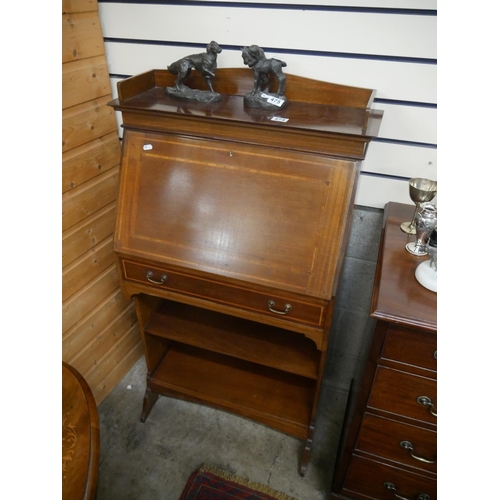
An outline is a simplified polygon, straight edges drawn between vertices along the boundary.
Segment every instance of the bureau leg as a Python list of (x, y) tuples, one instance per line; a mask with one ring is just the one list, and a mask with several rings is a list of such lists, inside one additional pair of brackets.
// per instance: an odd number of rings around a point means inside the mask
[(308, 431), (308, 436), (305, 442), (304, 448), (300, 464), (299, 473), (301, 477), (304, 477), (307, 471), (310, 455), (315, 428), (314, 423), (310, 423)]
[(149, 415), (152, 409), (158, 398), (159, 394), (152, 392), (150, 388), (147, 386), (145, 393), (143, 401), (143, 405), (142, 412), (140, 417), (140, 421), (144, 423)]

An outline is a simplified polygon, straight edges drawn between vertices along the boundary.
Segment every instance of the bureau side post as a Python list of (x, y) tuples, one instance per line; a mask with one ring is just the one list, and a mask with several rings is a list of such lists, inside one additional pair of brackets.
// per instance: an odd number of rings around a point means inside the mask
[(135, 302), (137, 315), (145, 353), (147, 369), (146, 388), (143, 400), (143, 406), (140, 418), (141, 422), (145, 422), (150, 412), (158, 398), (158, 394), (152, 391), (150, 387), (150, 380), (152, 375), (161, 362), (168, 351), (170, 343), (167, 339), (148, 338), (145, 332), (145, 328), (152, 315), (158, 307), (161, 300), (157, 297), (146, 295), (134, 295), (133, 297)]
[(328, 348), (328, 341), (332, 323), (335, 301), (335, 297), (332, 297), (328, 304), (323, 330), (323, 337), (321, 345), (321, 357), (318, 369), (318, 377), (315, 390), (313, 409), (312, 407), (310, 422), (308, 428), (308, 434), (305, 442), (300, 464), (299, 469), (299, 473), (302, 477), (306, 474), (311, 451), (312, 444), (314, 436), (316, 424), (316, 418), (321, 390), (324, 370), (326, 363)]

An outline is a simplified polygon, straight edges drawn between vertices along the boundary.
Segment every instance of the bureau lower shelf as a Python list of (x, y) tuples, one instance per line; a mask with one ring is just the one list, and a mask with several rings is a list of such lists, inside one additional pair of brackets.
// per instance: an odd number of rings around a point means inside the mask
[[(168, 300), (141, 296), (136, 303), (139, 310), (150, 310), (151, 314), (143, 327), (143, 339), (149, 353), (151, 364), (156, 366), (148, 380), (148, 389), (152, 394), (176, 397), (220, 408), (254, 420), (301, 439), (307, 438), (318, 380), (321, 356), (313, 341), (298, 333)], [(144, 421), (152, 405), (148, 396), (145, 400)]]
[(204, 402), (255, 420), (301, 439), (306, 439), (310, 415), (313, 403), (314, 382), (302, 377), (295, 376), (272, 369), (183, 344), (174, 343), (164, 359), (149, 381), (149, 385), (152, 390), (167, 395), (181, 397), (198, 402)]

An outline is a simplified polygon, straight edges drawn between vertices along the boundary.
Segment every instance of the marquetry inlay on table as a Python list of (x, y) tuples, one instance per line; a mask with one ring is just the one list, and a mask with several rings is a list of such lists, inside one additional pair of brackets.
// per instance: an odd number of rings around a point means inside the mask
[(99, 419), (96, 404), (91, 390), (83, 376), (72, 366), (63, 362), (62, 367), (62, 500), (90, 500), (96, 497), (100, 450)]

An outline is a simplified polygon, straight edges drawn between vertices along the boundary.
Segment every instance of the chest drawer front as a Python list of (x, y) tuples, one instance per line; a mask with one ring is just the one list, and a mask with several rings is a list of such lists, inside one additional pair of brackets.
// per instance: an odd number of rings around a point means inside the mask
[[(368, 402), (368, 407), (379, 409), (398, 415), (437, 425), (437, 417), (433, 413), (437, 413), (437, 384), (435, 380), (380, 366), (377, 369)], [(433, 404), (422, 404), (422, 397), (424, 397)]]
[(435, 480), (405, 471), (398, 468), (352, 455), (342, 494), (352, 498), (379, 500), (394, 500), (398, 494), (402, 498), (414, 500), (418, 499), (420, 494), (429, 496), (420, 498), (428, 500), (437, 500), (437, 484)]
[[(163, 268), (148, 266), (129, 261), (122, 260), (124, 279), (144, 284), (160, 290), (168, 290), (203, 299), (207, 299), (220, 304), (274, 317), (315, 327), (321, 327), (324, 320), (325, 308), (319, 304), (295, 299), (291, 299), (285, 295), (274, 295), (216, 282)], [(289, 311), (287, 305), (291, 306)]]
[(356, 449), (393, 461), (406, 464), (416, 468), (433, 472), (437, 472), (437, 443), (436, 432), (369, 414), (365, 414), (356, 445)]
[(390, 323), (386, 336), (381, 357), (386, 359), (435, 371), (437, 370), (437, 338), (436, 334), (414, 330), (396, 325)]

